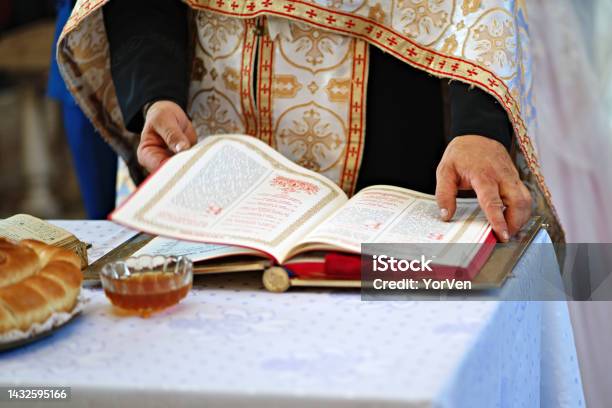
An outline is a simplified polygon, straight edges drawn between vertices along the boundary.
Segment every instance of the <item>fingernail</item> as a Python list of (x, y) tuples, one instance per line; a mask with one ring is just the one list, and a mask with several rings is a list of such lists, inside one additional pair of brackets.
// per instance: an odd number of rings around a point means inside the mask
[(502, 240), (506, 242), (510, 240), (510, 236), (508, 232), (509, 231), (503, 231), (502, 234)]
[(444, 209), (440, 209), (440, 215), (443, 220), (445, 220), (447, 219), (449, 214), (448, 210), (443, 208)]
[(175, 147), (175, 150), (177, 153), (182, 151), (186, 149), (187, 147), (185, 143), (181, 142), (179, 143), (177, 143)]

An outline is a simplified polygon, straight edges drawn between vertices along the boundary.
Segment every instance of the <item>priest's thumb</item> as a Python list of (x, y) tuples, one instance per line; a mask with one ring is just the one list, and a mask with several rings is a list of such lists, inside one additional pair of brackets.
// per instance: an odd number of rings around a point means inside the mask
[(170, 151), (176, 153), (186, 150), (196, 142), (196, 135), (190, 120), (187, 115), (179, 105), (171, 101), (157, 101), (147, 110), (145, 121), (145, 126), (142, 133), (152, 130), (163, 140)]

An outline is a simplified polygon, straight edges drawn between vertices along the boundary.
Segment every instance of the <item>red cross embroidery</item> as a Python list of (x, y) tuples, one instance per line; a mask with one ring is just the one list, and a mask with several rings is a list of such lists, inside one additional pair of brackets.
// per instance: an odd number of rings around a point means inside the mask
[(414, 57), (417, 55), (417, 51), (416, 53), (415, 48), (410, 48), (407, 52), (410, 57)]
[(434, 58), (430, 56), (425, 59), (428, 63), (430, 66), (433, 63), (434, 59)]
[(379, 30), (376, 34), (375, 34), (377, 38), (380, 38), (382, 36), (383, 32)]
[(350, 156), (355, 156), (357, 154), (358, 150), (358, 148), (354, 146), (352, 146), (349, 150), (348, 152)]
[(255, 8), (255, 4), (256, 3), (252, 2), (251, 3), (250, 2), (248, 6), (247, 4), (247, 9), (252, 12), (252, 10), (253, 12)]
[(336, 22), (337, 20), (331, 15), (329, 16), (328, 16), (326, 20), (330, 25)]
[(233, 10), (237, 9), (239, 6), (235, 1), (231, 3), (232, 10)]
[(395, 37), (389, 37), (388, 36), (387, 41), (391, 46), (393, 46), (397, 45), (397, 41)]
[(353, 20), (348, 20), (345, 24), (349, 29), (355, 26), (355, 22), (354, 24)]
[(493, 79), (488, 79), (489, 85), (492, 87), (498, 87), (499, 85), (499, 83)]
[(356, 124), (354, 124), (352, 128), (352, 131), (357, 134), (361, 132), (361, 127)]
[(364, 59), (363, 55), (359, 54), (361, 55), (359, 55), (355, 58), (355, 62), (359, 65), (364, 61)]
[(262, 68), (266, 71), (267, 71), (271, 68), (271, 64), (269, 62), (265, 62), (267, 63), (262, 64)]
[(361, 87), (363, 82), (360, 79), (356, 79), (354, 82), (357, 87)]
[(370, 26), (366, 27), (365, 31), (369, 34), (371, 34), (374, 28), (372, 25), (368, 25)]
[(361, 105), (357, 102), (355, 102), (352, 107), (353, 107), (353, 110), (358, 111), (361, 107)]
[(507, 104), (511, 104), (512, 100), (512, 99), (509, 94), (506, 94), (505, 96), (505, 100)]
[(262, 4), (264, 7), (268, 7), (272, 5), (272, 1), (270, 0), (264, 0), (262, 3)]
[(451, 70), (454, 72), (457, 71), (459, 67), (459, 63), (455, 63), (451, 66)]
[(285, 5), (284, 8), (285, 8), (287, 12), (291, 12), (295, 10), (296, 9), (294, 5), (293, 7), (293, 4), (288, 4), (290, 5)]
[(222, 0), (218, 0), (217, 2), (217, 6), (219, 7), (223, 7), (224, 5), (224, 1)]
[(316, 10), (315, 12), (313, 9), (311, 9), (307, 12), (306, 13), (311, 19), (317, 16)]
[(474, 76), (478, 74), (478, 70), (477, 72), (476, 70), (472, 68), (467, 71), (467, 72), (469, 76)]
[(269, 87), (266, 85), (262, 86), (261, 89), (262, 93), (267, 94), (269, 90)]
[(443, 69), (445, 67), (446, 63), (446, 61), (441, 61), (440, 63), (439, 61), (439, 65), (438, 63), (440, 69)]

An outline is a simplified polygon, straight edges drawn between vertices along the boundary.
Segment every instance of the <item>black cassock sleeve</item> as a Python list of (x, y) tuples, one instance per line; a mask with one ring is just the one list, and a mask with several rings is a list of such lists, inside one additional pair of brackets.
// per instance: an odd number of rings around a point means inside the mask
[(457, 81), (450, 82), (448, 93), (450, 115), (447, 129), (441, 80), (409, 65), (375, 47), (371, 47), (370, 72), (367, 91), (366, 134), (362, 163), (357, 186), (357, 190), (373, 184), (391, 184), (433, 194), (436, 184), (436, 169), (446, 147), (445, 134), (452, 138), (470, 134), (479, 135), (499, 141), (507, 148), (511, 147), (512, 133), (507, 115), (502, 107), (486, 92)]
[(455, 81), (450, 84), (449, 88), (451, 123), (450, 128), (451, 136), (454, 137), (465, 135), (478, 135), (493, 139), (501, 143), (509, 150), (512, 142), (512, 129), (507, 114), (500, 104), (490, 95), (483, 91), (475, 87), (471, 88), (467, 84)]
[(186, 108), (188, 84), (188, 50), (187, 5), (177, 0), (114, 0), (103, 6), (104, 22), (110, 47), (111, 75), (114, 83), (119, 104), (127, 129), (140, 134), (144, 123), (142, 109), (147, 103), (162, 99), (174, 101), (184, 109)]

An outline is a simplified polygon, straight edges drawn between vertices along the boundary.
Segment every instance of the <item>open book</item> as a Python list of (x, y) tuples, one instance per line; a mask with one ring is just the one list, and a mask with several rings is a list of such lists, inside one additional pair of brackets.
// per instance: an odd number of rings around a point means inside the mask
[[(494, 241), (490, 226), (475, 199), (458, 199), (456, 213), (452, 222), (442, 222), (434, 197), (402, 188), (381, 185), (365, 188), (349, 199), (340, 188), (324, 176), (298, 166), (267, 145), (253, 137), (241, 135), (208, 136), (192, 149), (173, 156), (156, 172), (120, 207), (109, 217), (114, 221), (151, 234), (181, 240), (208, 244), (201, 245), (156, 238), (138, 253), (190, 254), (195, 262), (234, 256), (260, 256), (282, 266), (308, 254), (333, 251), (359, 255), (362, 243), (468, 243), (477, 244)], [(478, 251), (469, 256), (438, 258), (436, 262), (457, 267), (468, 267)]]
[(35, 239), (50, 245), (74, 251), (79, 257), (81, 261), (81, 269), (86, 268), (88, 264), (87, 251), (87, 244), (79, 240), (76, 236), (65, 230), (33, 216), (25, 214), (18, 214), (5, 219), (0, 220), (0, 237), (4, 237), (16, 242), (26, 239)]

